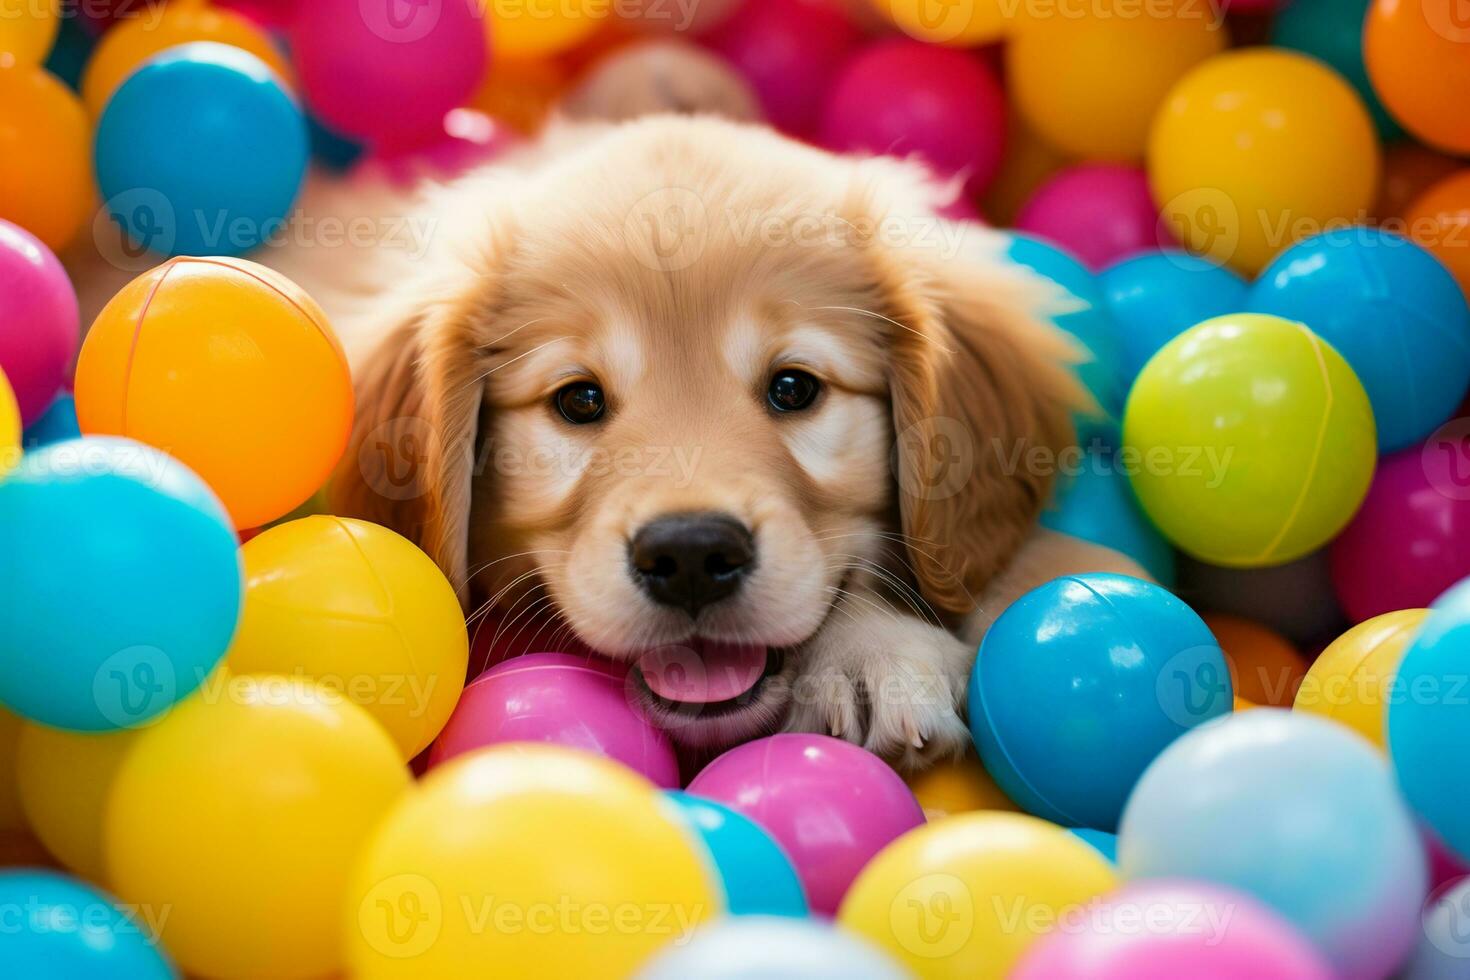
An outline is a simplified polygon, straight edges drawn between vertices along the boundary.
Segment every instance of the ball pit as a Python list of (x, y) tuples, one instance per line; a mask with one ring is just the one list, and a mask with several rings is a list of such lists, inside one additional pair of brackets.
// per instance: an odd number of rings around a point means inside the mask
[(808, 909), (801, 883), (785, 854), (772, 838), (753, 821), (727, 806), (680, 792), (668, 792), (667, 796), (678, 808), (710, 852), (718, 870), (725, 897), (725, 906), (730, 915), (806, 917)]
[(1397, 121), (1424, 142), (1459, 154), (1470, 153), (1470, 105), (1456, 95), (1470, 88), (1470, 60), (1464, 57), (1464, 44), (1470, 40), (1470, 29), (1456, 14), (1451, 0), (1426, 0), (1418, 5), (1385, 0), (1372, 0), (1362, 32), (1363, 54), (1374, 91)]
[(1376, 433), (1370, 404), (1361, 383), (1341, 355), (1301, 324), (1266, 315), (1242, 314), (1205, 321), (1175, 338), (1153, 357), (1136, 379), (1124, 412), (1124, 447), (1149, 463), (1129, 474), (1144, 511), (1173, 543), (1196, 557), (1217, 564), (1245, 567), (1279, 564), (1302, 556), (1324, 545), (1348, 522), (1367, 492), (1374, 466)]
[[(1385, 977), (1412, 947), (1418, 928), (1419, 907), (1427, 885), (1424, 857), (1415, 824), (1397, 791), (1387, 762), (1362, 737), (1315, 715), (1260, 708), (1202, 726), (1173, 743), (1144, 773), (1128, 802), (1119, 833), (1119, 870), (1130, 880), (1164, 877), (1198, 878), (1242, 891), (1271, 907), (1316, 944), (1338, 976), (1351, 980)], [(1362, 847), (1364, 839), (1376, 842), (1371, 850)]]
[(352, 395), (345, 357), (321, 309), (294, 283), (266, 268), (244, 260), (178, 258), (134, 280), (105, 306), (88, 333), (77, 364), (76, 399), (83, 432), (125, 435), (163, 448), (198, 472), (221, 497), (239, 529), (256, 527), (278, 518), (311, 496), (323, 484), (346, 444), (352, 422)]
[(1356, 731), (1380, 748), (1385, 748), (1385, 723), (1388, 706), (1396, 695), (1396, 677), (1399, 665), (1409, 644), (1413, 641), (1428, 614), (1427, 609), (1405, 609), (1376, 616), (1355, 626), (1326, 647), (1309, 668), (1292, 705), (1294, 709), (1330, 718)]
[(1113, 549), (1133, 559), (1160, 584), (1172, 588), (1175, 577), (1175, 555), (1172, 547), (1158, 532), (1139, 508), (1127, 474), (1120, 469), (1116, 460), (1104, 453), (1090, 451), (1080, 457), (1081, 463), (1074, 473), (1063, 473), (1054, 490), (1054, 499), (1039, 519), (1044, 527)]
[(72, 980), (105, 976), (109, 980), (175, 980), (176, 972), (145, 931), (148, 924), (139, 910), (131, 913), (109, 894), (82, 882), (45, 870), (0, 869), (0, 905), (7, 909), (10, 921), (0, 940), (0, 958), (12, 976)]
[(1412, 202), (1403, 220), (1413, 239), (1434, 254), (1455, 276), (1463, 291), (1470, 297), (1470, 248), (1463, 247), (1470, 229), (1470, 169), (1456, 171), (1433, 184)]
[(672, 947), (659, 955), (637, 974), (637, 980), (687, 980), (693, 976), (706, 980), (769, 980), (773, 977), (799, 977), (803, 980), (904, 980), (909, 975), (893, 961), (868, 944), (846, 932), (817, 921), (748, 916), (719, 921), (701, 929), (687, 945)]
[(899, 776), (877, 757), (842, 740), (820, 735), (781, 734), (748, 742), (717, 757), (689, 783), (688, 793), (730, 806), (762, 826), (786, 852), (799, 874), (813, 912), (832, 916), (851, 883), (867, 862), (893, 839), (924, 822), (923, 812)]
[(1136, 167), (1092, 164), (1071, 167), (1054, 174), (1038, 188), (1016, 217), (1016, 229), (1057, 242), (1095, 270), (1130, 255), (1160, 245), (1157, 209), (1150, 194), (1145, 173)]
[(79, 341), (77, 297), (62, 266), (53, 253), (33, 235), (8, 221), (0, 220), (0, 314), (0, 364), (17, 400), (23, 425), (28, 426), (37, 421), (59, 392)]
[[(1164, 588), (1120, 575), (1091, 574), (1056, 579), (1016, 600), (996, 621), (981, 643), (969, 689), (969, 720), (983, 762), (1007, 795), (1029, 812), (1064, 825), (1114, 830), (1131, 787), (1156, 756), (1185, 731), (1232, 709), (1229, 675), (1219, 645), (1199, 617)], [(1054, 628), (1057, 621), (1073, 624), (1067, 631)]]
[(73, 92), (49, 73), (35, 67), (12, 65), (0, 57), (0, 219), (10, 221), (34, 235), (55, 252), (71, 243), (94, 206), (94, 193), (90, 162), (91, 133), (87, 114)]

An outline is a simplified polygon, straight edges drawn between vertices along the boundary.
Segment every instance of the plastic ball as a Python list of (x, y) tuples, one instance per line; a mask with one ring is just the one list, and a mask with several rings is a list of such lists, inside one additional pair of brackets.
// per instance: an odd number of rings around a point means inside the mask
[(716, 922), (701, 929), (687, 944), (669, 946), (637, 974), (637, 980), (688, 980), (694, 976), (706, 980), (770, 980), (776, 976), (804, 980), (906, 980), (908, 974), (888, 957), (857, 937), (819, 921), (757, 916), (744, 916)]
[(1233, 693), (1255, 706), (1290, 707), (1307, 671), (1307, 662), (1288, 640), (1267, 626), (1249, 619), (1222, 613), (1207, 613), (1202, 617), (1223, 650), (1230, 673)]
[[(908, 833), (883, 850), (859, 875), (838, 913), (839, 924), (877, 944), (925, 980), (999, 980), (1007, 975), (1028, 947), (1076, 907), (1114, 888), (1116, 878), (1110, 863), (1090, 846), (1060, 828), (1023, 814), (977, 813), (953, 817)], [(1027, 910), (1018, 920), (1013, 916), (1016, 908)]]
[(1470, 297), (1470, 249), (1464, 246), (1470, 239), (1470, 168), (1457, 172), (1435, 183), (1414, 200), (1403, 220), (1411, 238), (1427, 249), (1451, 271), (1465, 293)]
[(1327, 717), (1356, 731), (1380, 748), (1385, 748), (1385, 722), (1389, 704), (1403, 692), (1396, 683), (1398, 668), (1404, 654), (1428, 615), (1428, 609), (1404, 609), (1377, 616), (1352, 628), (1326, 647), (1310, 667), (1295, 697), (1293, 709)]
[(21, 799), (18, 769), (18, 747), (25, 722), (18, 716), (0, 707), (0, 836), (25, 834), (29, 830)]
[(1151, 251), (1118, 261), (1099, 272), (1097, 281), (1113, 321), (1128, 327), (1117, 332), (1121, 351), (1120, 368), (1124, 385), (1129, 386), (1146, 363), (1161, 347), (1188, 328), (1209, 319), (1240, 311), (1245, 307), (1247, 284), (1238, 274), (1207, 259), (1176, 250)]
[(18, 404), (2, 369), (0, 369), (0, 478), (19, 462), (21, 442), (23, 433)]
[(95, 194), (91, 165), (91, 125), (77, 96), (58, 79), (37, 67), (9, 65), (0, 57), (0, 216), (33, 234), (53, 251), (59, 251), (74, 239), (93, 208)]
[(809, 913), (799, 878), (785, 854), (772, 838), (753, 821), (727, 806), (680, 792), (670, 791), (667, 795), (675, 804), (709, 850), (717, 867), (725, 895), (727, 911), (733, 915), (757, 915), (803, 917)]
[[(197, 42), (215, 42), (245, 51), (266, 63), (278, 78), (290, 84), (293, 78), (290, 62), (268, 33), (240, 14), (196, 3), (174, 3), (149, 12), (147, 16), (124, 17), (104, 34), (87, 66), (82, 79), (82, 98), (92, 118), (100, 118), (113, 93), (145, 62), (171, 48)], [(138, 13), (137, 4), (125, 3)]]
[(1140, 168), (1107, 164), (1084, 164), (1061, 171), (1040, 186), (1016, 218), (1016, 228), (1061, 244), (1095, 270), (1123, 257), (1159, 246), (1158, 210), (1150, 195), (1147, 178)]
[(97, 125), (96, 177), (107, 208), (133, 244), (163, 255), (240, 255), (253, 250), (281, 232), (304, 179), (309, 156), (307, 126), (301, 110), (266, 63), (248, 52), (213, 42), (196, 42), (167, 50), (146, 62), (115, 90)]
[(1129, 801), (1119, 833), (1120, 869), (1126, 878), (1194, 877), (1243, 891), (1274, 909), (1319, 947), (1337, 975), (1350, 980), (1386, 977), (1411, 949), (1418, 927), (1418, 912), (1427, 884), (1424, 857), (1415, 823), (1402, 802), (1385, 759), (1365, 740), (1341, 726), (1312, 715), (1263, 707), (1204, 726), (1178, 740), (1149, 767)]
[(347, 945), (351, 976), (362, 980), (460, 980), (467, 975), (577, 977), (628, 975), (666, 944), (687, 940), (702, 923), (722, 913), (720, 887), (704, 849), (669, 802), (651, 784), (615, 763), (559, 746), (506, 745), (471, 753), (429, 773), (416, 791), (401, 798), (360, 853), (348, 908)]
[(314, 516), (276, 526), (251, 539), (241, 550), (246, 580), (245, 602), (228, 663), (236, 673), (271, 673), (307, 677), (364, 707), (391, 735), (406, 760), (427, 747), (448, 721), (463, 688), (468, 658), (468, 642), (462, 611), (453, 588), (433, 561), (406, 538), (378, 525), (345, 518)]
[(1465, 44), (1470, 41), (1470, 31), (1451, 0), (1428, 0), (1414, 5), (1393, 0), (1373, 0), (1363, 27), (1363, 53), (1374, 90), (1396, 120), (1422, 141), (1458, 154), (1470, 153), (1470, 106), (1456, 94), (1470, 87), (1470, 59), (1465, 58)]
[(1363, 24), (1373, 0), (1290, 0), (1272, 21), (1271, 44), (1303, 52), (1323, 61), (1351, 84), (1369, 110), (1379, 136), (1386, 141), (1402, 137), (1402, 130), (1379, 100), (1370, 81), (1363, 48)]
[(326, 480), (348, 441), (354, 411), (351, 384), (345, 356), (321, 309), (293, 282), (266, 268), (242, 259), (174, 259), (135, 279), (105, 306), (87, 335), (78, 361), (75, 392), (83, 432), (122, 434), (164, 448), (199, 473), (222, 498), (238, 528), (257, 527), (283, 515), (310, 497)]
[(30, 66), (38, 65), (45, 61), (56, 39), (60, 26), (60, 0), (0, 0), (0, 60)]
[(967, 753), (962, 759), (938, 763), (908, 777), (907, 781), (927, 820), (931, 822), (956, 814), (980, 810), (995, 810), (1020, 813), (1020, 808), (1003, 791), (985, 769), (976, 754)]
[(140, 736), (116, 775), (105, 818), (104, 845), (109, 881), (126, 901), (171, 911), (161, 926), (162, 941), (188, 972), (211, 976), (268, 976), (287, 980), (319, 977), (343, 967), (342, 920), (353, 862), (392, 803), (409, 789), (409, 775), (387, 733), (361, 708), (302, 679), (263, 675), (231, 679), (221, 697), (191, 700)]
[(347, 136), (402, 146), (434, 131), (446, 113), (466, 101), (484, 76), (488, 60), (480, 6), (455, 2), (416, 5), (406, 14), (389, 5), (362, 5), (359, 0), (313, 0), (302, 5), (288, 33), (303, 93), (314, 114)]
[(489, 0), (484, 7), (485, 32), (494, 58), (544, 58), (577, 46), (594, 34), (605, 21), (610, 8), (597, 0)]
[(31, 233), (0, 218), (0, 366), (13, 389), (20, 411), (23, 425), (28, 426), (37, 421), (56, 396), (62, 386), (79, 341), (79, 316), (77, 298), (65, 271), (51, 250)]
[(823, 735), (781, 734), (749, 742), (726, 751), (700, 772), (688, 786), (688, 793), (728, 805), (768, 831), (790, 858), (801, 879), (812, 911), (831, 916), (859, 870), (890, 841), (924, 822), (923, 812), (901, 778), (878, 757), (849, 743)]
[(1108, 573), (1059, 578), (1017, 599), (999, 616), (982, 641), (969, 686), (969, 720), (982, 760), (1004, 790), (1027, 811), (1064, 825), (1112, 830), (1137, 779), (1158, 754), (1188, 729), (1231, 710), (1232, 696), (1225, 660), (1212, 634), (1196, 614), (1166, 590), (1141, 580)]
[(1160, 584), (1171, 588), (1175, 577), (1175, 555), (1172, 547), (1157, 531), (1139, 507), (1127, 475), (1110, 455), (1087, 452), (1074, 472), (1063, 473), (1054, 490), (1054, 499), (1039, 517), (1043, 526), (1117, 551), (1133, 559)]
[(566, 88), (569, 77), (568, 69), (558, 61), (546, 59), (495, 59), (486, 76), (467, 104), (524, 136), (538, 132)]
[(1117, 839), (1116, 834), (1091, 828), (1071, 828), (1068, 832), (1090, 846), (1111, 863), (1116, 865), (1117, 857)]
[(1229, 613), (1258, 622), (1278, 632), (1300, 648), (1307, 648), (1340, 634), (1347, 624), (1332, 587), (1327, 553), (1325, 549), (1291, 562), (1266, 568), (1239, 569), (1207, 564), (1185, 555), (1180, 556), (1177, 594), (1195, 608)]
[(117, 772), (139, 736), (136, 730), (95, 733), (66, 731), (28, 723), (22, 730), (16, 750), (16, 775), (21, 799), (29, 824), (48, 851), (70, 870), (91, 881), (104, 881), (106, 874), (103, 850), (103, 827), (105, 808)]
[(78, 437), (81, 433), (77, 421), (74, 397), (68, 392), (59, 393), (41, 416), (23, 432), (23, 441), (27, 450)]
[(639, 712), (636, 699), (627, 682), (628, 667), (591, 655), (535, 653), (515, 658), (490, 669), (467, 687), (430, 753), (430, 765), (438, 765), (477, 748), (507, 742), (544, 742), (577, 749), (618, 761), (663, 788), (680, 786), (678, 762), (668, 735)]
[(849, 60), (833, 84), (820, 128), (820, 143), (836, 152), (864, 152), (920, 157), (940, 178), (961, 177), (974, 192), (983, 191), (998, 170), (1004, 147), (1006, 107), (1000, 84), (989, 67), (967, 52), (938, 48), (903, 38), (872, 43)]
[(902, 31), (918, 41), (967, 48), (999, 41), (1013, 29), (1015, 18), (1014, 10), (998, 0), (980, 0), (976, 2), (935, 4), (928, 0), (868, 0), (871, 5)]
[(1256, 272), (1297, 237), (1320, 232), (1335, 222), (1363, 221), (1376, 196), (1379, 176), (1379, 152), (1376, 134), (1361, 99), (1341, 77), (1317, 60), (1282, 48), (1250, 48), (1216, 56), (1190, 72), (1170, 91), (1153, 124), (1149, 137), (1148, 168), (1153, 193), (1164, 219), (1187, 247), (1245, 272)]
[(1386, 147), (1384, 153), (1383, 176), (1377, 201), (1372, 212), (1374, 218), (1390, 229), (1412, 236), (1413, 230), (1404, 219), (1413, 203), (1435, 183), (1452, 175), (1464, 166), (1463, 161), (1427, 148), (1411, 141), (1402, 141)]
[(1085, 159), (1130, 162), (1143, 158), (1151, 121), (1173, 84), (1195, 65), (1225, 49), (1229, 32), (1199, 8), (1180, 3), (1157, 7), (1153, 16), (1057, 16), (1032, 18), (1015, 32), (1006, 54), (1008, 89), (1020, 115), (1049, 143), (1067, 153)]
[(1470, 387), (1470, 307), (1452, 275), (1429, 252), (1394, 233), (1364, 226), (1307, 238), (1281, 254), (1262, 273), (1250, 292), (1247, 309), (1303, 322), (1342, 354), (1363, 384), (1373, 406), (1380, 452), (1391, 452), (1421, 440), (1452, 415)]
[(175, 980), (177, 974), (147, 931), (150, 923), (141, 910), (127, 908), (107, 893), (69, 877), (49, 871), (0, 869), (0, 906), (7, 910), (7, 927), (0, 934), (0, 958), (9, 976), (56, 980), (89, 980), (105, 976), (109, 980)]
[(0, 548), (15, 574), (0, 594), (0, 701), (30, 720), (73, 730), (102, 731), (143, 724), (198, 686), (223, 657), (235, 629), (241, 598), (241, 573), (234, 535), (222, 505), (198, 477), (160, 451), (123, 438), (85, 438), (59, 443), (28, 454), (0, 486)]
[(1470, 878), (1437, 896), (1425, 909), (1422, 922), (1423, 932), (1413, 956), (1398, 977), (1402, 980), (1461, 980), (1465, 975), (1466, 964), (1470, 957), (1470, 937), (1466, 931), (1466, 920), (1470, 910)]
[(1273, 911), (1246, 895), (1226, 888), (1187, 879), (1133, 883), (1106, 897), (1099, 909), (1090, 911), (1085, 928), (1061, 930), (1035, 943), (1009, 980), (1165, 980), (1183, 976), (1196, 980), (1332, 980), (1333, 974), (1311, 943)]
[(768, 122), (784, 131), (804, 138), (812, 135), (819, 121), (822, 107), (835, 78), (861, 37), (857, 27), (829, 0), (746, 0), (731, 16), (710, 34), (705, 43), (732, 64), (756, 91)]
[(1367, 492), (1376, 457), (1376, 434), (1371, 406), (1362, 385), (1342, 356), (1303, 325), (1269, 315), (1239, 314), (1209, 320), (1176, 337), (1153, 357), (1136, 378), (1124, 412), (1123, 450), (1143, 463), (1129, 472), (1139, 500), (1154, 524), (1181, 549), (1211, 563), (1240, 567), (1279, 564), (1302, 556), (1324, 545), (1349, 521)]

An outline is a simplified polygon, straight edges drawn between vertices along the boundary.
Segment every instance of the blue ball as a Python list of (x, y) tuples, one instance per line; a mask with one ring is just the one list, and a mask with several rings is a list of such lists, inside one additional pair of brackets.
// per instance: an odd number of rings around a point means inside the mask
[(24, 431), (22, 444), (28, 451), (49, 444), (78, 437), (80, 433), (74, 397), (70, 392), (60, 392), (41, 416)]
[(1463, 859), (1470, 859), (1470, 757), (1465, 752), (1470, 743), (1470, 580), (1465, 580), (1440, 596), (1400, 662), (1394, 685), (1401, 696), (1390, 699), (1387, 718), (1387, 743), (1400, 785), (1412, 808), (1437, 832), (1445, 844)]
[(1360, 378), (1373, 406), (1380, 452), (1390, 452), (1419, 442), (1452, 416), (1470, 386), (1470, 309), (1456, 280), (1438, 260), (1423, 248), (1392, 232), (1365, 227), (1322, 233), (1285, 251), (1264, 270), (1250, 292), (1247, 309), (1303, 322), (1340, 352)]
[(1379, 100), (1371, 82), (1363, 54), (1364, 23), (1373, 0), (1293, 0), (1275, 15), (1271, 35), (1271, 44), (1307, 53), (1326, 63), (1352, 85), (1364, 102), (1383, 141), (1391, 141), (1403, 137), (1403, 131)]
[(1223, 653), (1201, 618), (1164, 588), (1134, 578), (1107, 573), (1061, 577), (1019, 598), (999, 617), (982, 641), (970, 681), (968, 699), (971, 730), (984, 765), (1007, 795), (1025, 810), (1064, 826), (1114, 830), (1128, 795), (1141, 774), (1160, 752), (1192, 727), (1232, 710), (1232, 691)]
[(0, 962), (5, 976), (42, 980), (172, 980), (178, 976), (149, 932), (151, 925), (140, 912), (134, 916), (124, 915), (112, 897), (77, 880), (50, 871), (0, 870), (0, 911), (5, 912), (0, 930)]
[(1175, 554), (1173, 548), (1148, 519), (1137, 503), (1129, 478), (1110, 455), (1087, 452), (1082, 457), (1081, 467), (1074, 473), (1063, 473), (1058, 481), (1053, 500), (1041, 515), (1041, 523), (1046, 527), (1120, 552), (1135, 560), (1162, 585), (1172, 588), (1175, 577)]
[(1177, 335), (1203, 321), (1243, 309), (1248, 285), (1239, 275), (1208, 260), (1177, 250), (1147, 252), (1115, 263), (1098, 274), (1098, 282), (1113, 320), (1120, 325), (1121, 367), (1125, 388), (1130, 387), (1140, 370), (1158, 350)]
[(702, 927), (687, 944), (671, 944), (637, 975), (638, 980), (860, 980), (905, 980), (910, 974), (860, 937), (815, 920), (757, 916), (720, 919)]
[(1367, 740), (1339, 724), (1314, 715), (1260, 707), (1202, 727), (1179, 739), (1149, 767), (1129, 800), (1119, 835), (1119, 865), (1124, 878), (1171, 877), (1196, 878), (1234, 887), (1272, 906), (1319, 946), (1342, 977), (1379, 980), (1392, 973), (1414, 945), (1428, 876), (1419, 833), (1396, 788), (1387, 761)]
[(302, 110), (264, 61), (240, 49), (212, 42), (197, 42), (173, 47), (147, 61), (124, 82), (109, 100), (98, 123), (95, 152), (97, 180), (109, 211), (136, 244), (165, 255), (244, 255), (278, 232), (303, 183), (309, 155), (307, 124)]
[(667, 791), (667, 795), (696, 830), (713, 857), (725, 889), (728, 911), (734, 915), (765, 915), (803, 917), (808, 914), (808, 906), (800, 880), (788, 858), (774, 839), (749, 818), (719, 803), (676, 791)]
[(1470, 879), (1463, 880), (1442, 894), (1423, 913), (1423, 933), (1414, 956), (1407, 967), (1398, 976), (1400, 980), (1464, 980), (1470, 973)]
[(1052, 315), (1052, 322), (1080, 343), (1093, 357), (1077, 366), (1077, 373), (1104, 413), (1104, 418), (1078, 417), (1077, 421), (1079, 442), (1085, 445), (1096, 439), (1106, 446), (1117, 443), (1118, 424), (1126, 391), (1121, 378), (1122, 353), (1119, 344), (1119, 332), (1108, 311), (1095, 277), (1081, 262), (1062, 249), (1037, 237), (1019, 233), (1008, 233), (1007, 257), (1061, 287), (1066, 293), (1070, 310)]
[(1111, 863), (1117, 864), (1117, 837), (1114, 833), (1088, 828), (1075, 828), (1068, 830), (1071, 834), (1086, 843), (1100, 853)]
[(62, 729), (104, 731), (141, 725), (199, 686), (224, 656), (237, 624), (244, 585), (236, 540), (227, 512), (206, 485), (186, 467), (157, 450), (124, 438), (90, 437), (58, 443), (28, 454), (0, 486), (0, 557), (5, 585), (0, 591), (0, 702), (25, 718)]

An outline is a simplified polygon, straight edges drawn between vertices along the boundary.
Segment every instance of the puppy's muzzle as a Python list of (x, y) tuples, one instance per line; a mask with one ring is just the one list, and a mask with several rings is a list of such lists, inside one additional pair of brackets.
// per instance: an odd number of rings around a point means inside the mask
[(743, 523), (728, 514), (709, 512), (665, 514), (644, 525), (632, 538), (629, 554), (632, 575), (646, 593), (658, 604), (683, 609), (693, 618), (700, 610), (736, 593), (755, 564), (756, 550), (753, 534)]

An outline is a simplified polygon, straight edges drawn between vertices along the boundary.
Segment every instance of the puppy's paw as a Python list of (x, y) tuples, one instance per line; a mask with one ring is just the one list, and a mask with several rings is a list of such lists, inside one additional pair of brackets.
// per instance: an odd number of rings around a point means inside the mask
[(970, 734), (959, 714), (974, 650), (944, 630), (886, 609), (876, 609), (846, 617), (844, 623), (830, 622), (799, 653), (786, 731), (820, 731), (858, 744), (904, 769), (918, 770), (942, 758), (958, 756), (970, 745)]

